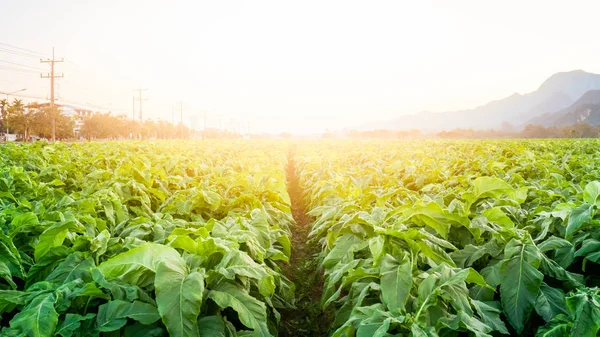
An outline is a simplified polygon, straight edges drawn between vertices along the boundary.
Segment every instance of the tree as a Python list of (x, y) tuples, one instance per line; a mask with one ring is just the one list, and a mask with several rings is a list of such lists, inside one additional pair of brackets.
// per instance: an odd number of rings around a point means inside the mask
[(35, 109), (37, 109), (37, 104), (32, 103), (26, 108), (21, 100), (15, 99), (13, 103), (7, 109), (7, 121), (11, 129), (16, 133), (21, 135), (21, 139), (27, 139), (28, 134), (33, 117)]
[(86, 119), (82, 128), (81, 133), (86, 139), (90, 140), (100, 138), (100, 139), (107, 138), (111, 137), (111, 126), (113, 121), (109, 113), (95, 113), (90, 117)]
[(8, 110), (9, 103), (7, 99), (3, 99), (1, 100), (0, 101), (0, 116), (2, 119), (2, 130), (8, 133), (8, 130), (6, 129), (8, 126), (7, 122)]
[(157, 125), (153, 120), (149, 119), (145, 121), (144, 121), (142, 125), (142, 135), (143, 139), (153, 138), (157, 138), (158, 130)]
[[(52, 134), (52, 107), (45, 105), (36, 111), (31, 124), (31, 134), (50, 139)], [(72, 138), (74, 135), (74, 119), (59, 113), (55, 113), (55, 127), (56, 131), (55, 136), (60, 139)], [(53, 108), (57, 111), (59, 110), (55, 107)]]
[(587, 123), (581, 122), (574, 124), (572, 127), (576, 134), (578, 138), (592, 138), (597, 136), (597, 134), (595, 131), (594, 127)]
[(113, 139), (124, 138), (129, 139), (131, 134), (135, 139), (139, 136), (143, 139), (154, 138), (161, 139), (180, 138), (183, 130), (183, 138), (189, 138), (192, 134), (191, 130), (185, 126), (177, 125), (177, 126), (165, 121), (159, 121), (147, 120), (142, 123), (129, 119), (124, 115), (114, 116), (110, 113), (95, 113), (84, 120), (84, 124), (81, 131), (81, 135), (88, 139)]

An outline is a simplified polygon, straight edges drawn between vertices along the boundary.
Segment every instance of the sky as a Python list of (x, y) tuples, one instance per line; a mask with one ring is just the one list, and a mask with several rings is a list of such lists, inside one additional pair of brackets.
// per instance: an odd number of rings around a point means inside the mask
[[(600, 1), (454, 1), (255, 0), (251, 1), (55, 0), (0, 0), (0, 93), (26, 88), (22, 95), (42, 101), (49, 97), (50, 80), (40, 78), (39, 72), (49, 72), (49, 64), (39, 63), (39, 58), (50, 57), (54, 46), (56, 58), (65, 58), (55, 68), (66, 77), (57, 80), (57, 92), (60, 100), (94, 107), (99, 110), (132, 116), (134, 88), (144, 87), (143, 118), (180, 121), (180, 101), (184, 123), (201, 129), (205, 113), (208, 126), (255, 132), (314, 133), (352, 128), (367, 122), (391, 119), (400, 115), (422, 111), (442, 111), (472, 108), (515, 93), (532, 92), (553, 73), (578, 69), (600, 74), (600, 46), (597, 42), (597, 14), (600, 10)], [(139, 102), (134, 113), (139, 114)]]

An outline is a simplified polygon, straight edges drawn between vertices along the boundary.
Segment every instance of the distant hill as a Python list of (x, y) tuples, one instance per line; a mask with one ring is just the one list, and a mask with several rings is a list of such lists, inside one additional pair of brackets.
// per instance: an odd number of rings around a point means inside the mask
[(550, 97), (541, 103), (535, 106), (528, 111), (528, 115), (533, 116), (538, 116), (546, 113), (550, 111), (556, 111), (569, 106), (574, 102), (572, 98), (567, 94), (563, 92), (556, 92)]
[(526, 94), (515, 94), (472, 109), (446, 112), (422, 112), (414, 114), (398, 116), (395, 120), (366, 124), (359, 128), (363, 130), (374, 129), (396, 129), (401, 130), (408, 129), (445, 130), (457, 128), (469, 128), (480, 129), (497, 128), (504, 123), (523, 126), (528, 122), (546, 113), (559, 111), (569, 107), (585, 93), (590, 90), (600, 90), (600, 75), (586, 72), (581, 70), (556, 73), (543, 82), (536, 91)]
[(552, 112), (547, 113), (532, 119), (528, 121), (528, 124), (535, 124), (547, 126), (566, 126), (581, 122), (585, 122), (594, 125), (600, 125), (600, 90), (589, 90), (575, 102), (567, 108)]

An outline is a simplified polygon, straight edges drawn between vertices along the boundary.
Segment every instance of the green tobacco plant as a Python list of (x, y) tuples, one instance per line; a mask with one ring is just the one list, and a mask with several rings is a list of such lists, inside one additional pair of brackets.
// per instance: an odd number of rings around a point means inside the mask
[(281, 274), (281, 266), (289, 261), (291, 250), (289, 227), (292, 221), (283, 168), (283, 155), (266, 155), (264, 149), (273, 149), (269, 143), (261, 146), (242, 144), (161, 142), (145, 143), (123, 142), (119, 143), (54, 144), (7, 144), (0, 149), (3, 161), (0, 172), (0, 336), (63, 336), (276, 336), (279, 317), (278, 309), (292, 306), (295, 286)]
[[(315, 217), (310, 238), (322, 244), (319, 260), (326, 278), (322, 303), (324, 307), (334, 307), (337, 315), (331, 331), (331, 336), (456, 336), (463, 333), (478, 336), (516, 335), (567, 336), (583, 329), (571, 330), (580, 316), (592, 336), (598, 328), (598, 321), (594, 319), (595, 287), (599, 280), (595, 273), (589, 273), (590, 263), (598, 263), (599, 238), (597, 212), (600, 175), (595, 164), (598, 159), (596, 139), (578, 143), (575, 149), (572, 141), (429, 141), (390, 143), (371, 141), (353, 145), (341, 142), (306, 144), (298, 149), (301, 182), (304, 187), (310, 214)], [(588, 305), (574, 304), (584, 293)]]

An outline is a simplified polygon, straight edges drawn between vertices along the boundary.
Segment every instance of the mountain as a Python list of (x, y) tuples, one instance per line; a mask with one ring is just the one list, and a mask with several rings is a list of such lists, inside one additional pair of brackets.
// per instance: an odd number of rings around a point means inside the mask
[(567, 108), (541, 115), (528, 121), (527, 124), (534, 124), (548, 126), (566, 126), (581, 122), (585, 122), (594, 125), (600, 124), (600, 90), (589, 90), (575, 102)]
[(573, 99), (567, 94), (563, 92), (559, 91), (554, 93), (553, 95), (541, 103), (535, 106), (528, 111), (529, 116), (539, 116), (546, 113), (550, 111), (556, 111), (569, 106), (573, 103)]
[(582, 70), (556, 73), (544, 81), (536, 91), (525, 94), (515, 94), (472, 109), (442, 112), (422, 112), (414, 114), (400, 116), (393, 120), (364, 125), (359, 129), (406, 129), (445, 130), (457, 128), (471, 128), (478, 129), (497, 128), (504, 123), (515, 125), (525, 125), (525, 122), (533, 119), (545, 113), (558, 111), (569, 107), (587, 91), (600, 89), (600, 75), (586, 72)]

